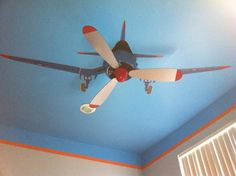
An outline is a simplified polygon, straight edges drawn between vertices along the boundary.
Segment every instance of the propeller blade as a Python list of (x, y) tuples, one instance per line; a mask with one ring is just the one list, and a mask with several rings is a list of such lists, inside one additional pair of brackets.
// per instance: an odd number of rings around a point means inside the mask
[(97, 94), (93, 99), (89, 105), (92, 108), (96, 108), (103, 104), (103, 103), (108, 97), (112, 91), (115, 87), (118, 81), (117, 82), (116, 78), (114, 78), (106, 84)]
[(90, 26), (84, 26), (83, 29), (83, 33), (85, 37), (86, 37), (88, 41), (94, 48), (99, 54), (110, 66), (114, 68), (118, 68), (119, 66), (119, 64), (111, 50), (108, 45), (104, 39), (94, 27)]
[(141, 79), (145, 80), (149, 80), (167, 82), (173, 82), (181, 79), (184, 74), (188, 74), (204, 72), (221, 70), (226, 69), (231, 67), (229, 66), (217, 66), (213, 67), (207, 67), (197, 68), (179, 69), (167, 69), (163, 68), (151, 69), (131, 70), (129, 73), (129, 76), (132, 77)]
[(177, 69), (165, 68), (158, 68), (154, 69), (148, 69), (132, 70), (129, 72), (129, 76), (132, 77), (141, 79), (146, 80), (158, 81), (165, 82), (173, 82), (181, 79), (182, 77), (182, 71)]

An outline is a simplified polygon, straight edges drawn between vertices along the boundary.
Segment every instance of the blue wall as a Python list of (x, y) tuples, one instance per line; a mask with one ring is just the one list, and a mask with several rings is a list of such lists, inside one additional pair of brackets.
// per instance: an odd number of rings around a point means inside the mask
[(139, 166), (141, 165), (141, 160), (139, 156), (135, 153), (126, 152), (124, 151), (118, 150), (92, 145), (76, 142), (59, 138), (49, 136), (31, 132), (27, 131), (4, 126), (0, 124), (0, 139), (9, 141), (13, 142), (26, 144), (31, 146), (35, 146), (49, 149), (61, 151), (75, 154), (79, 154), (84, 156), (88, 156), (94, 158), (103, 159), (105, 160), (118, 162)]

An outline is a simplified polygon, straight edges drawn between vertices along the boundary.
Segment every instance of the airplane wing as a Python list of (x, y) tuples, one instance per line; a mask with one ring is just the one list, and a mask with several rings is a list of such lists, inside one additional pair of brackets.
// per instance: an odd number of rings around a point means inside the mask
[(86, 55), (99, 56), (99, 54), (95, 52), (77, 52), (80, 54)]
[[(138, 54), (134, 53), (133, 55), (137, 58), (157, 58), (164, 57), (162, 55), (158, 54)], [(85, 55), (98, 56), (100, 55), (96, 52), (77, 52), (80, 54)]]
[(25, 58), (14, 56), (4, 54), (0, 54), (0, 56), (4, 58), (5, 59), (12, 60), (14, 61), (26, 63), (48, 68), (55, 69), (68, 72), (75, 73), (85, 76), (89, 76), (94, 75), (96, 78), (97, 74), (105, 73), (103, 67), (99, 67), (91, 69), (86, 69), (78, 67), (61, 64), (44, 61), (40, 60), (36, 60), (28, 58)]
[(229, 66), (216, 66), (214, 67), (209, 67), (195, 68), (180, 69), (178, 70), (181, 70), (182, 74), (190, 74), (195, 73), (206, 72), (220, 70), (226, 69), (231, 67)]
[(158, 54), (138, 54), (134, 53), (134, 56), (138, 58), (155, 58), (164, 57), (162, 55)]

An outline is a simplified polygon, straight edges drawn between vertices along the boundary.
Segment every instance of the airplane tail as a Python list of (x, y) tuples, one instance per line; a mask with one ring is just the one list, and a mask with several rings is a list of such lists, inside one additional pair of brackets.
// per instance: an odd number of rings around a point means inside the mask
[(126, 26), (126, 22), (124, 20), (122, 27), (121, 35), (120, 40), (125, 40)]

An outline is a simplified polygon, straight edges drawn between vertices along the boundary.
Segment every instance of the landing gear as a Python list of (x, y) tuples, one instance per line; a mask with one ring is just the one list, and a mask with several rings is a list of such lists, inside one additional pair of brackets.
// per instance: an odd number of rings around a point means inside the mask
[(81, 83), (80, 85), (80, 89), (83, 93), (84, 92), (86, 91), (88, 87), (87, 88), (86, 83)]
[(85, 76), (84, 75), (83, 80), (86, 81), (80, 84), (80, 89), (82, 92), (86, 92), (86, 91), (88, 88), (89, 83), (92, 79), (92, 76)]
[(144, 80), (145, 90), (147, 94), (151, 94), (152, 92), (152, 88), (153, 88), (151, 84), (153, 81), (148, 80)]
[(80, 89), (83, 93), (84, 92), (88, 89), (89, 84), (92, 79), (96, 79), (97, 75), (100, 74), (104, 73), (105, 71), (103, 66), (100, 66), (102, 67), (98, 67), (93, 69), (80, 69), (78, 73), (79, 73), (80, 77), (80, 80), (83, 80), (84, 82), (80, 84)]
[(151, 94), (152, 92), (152, 87), (153, 86), (149, 85), (146, 90), (147, 95), (148, 94)]

